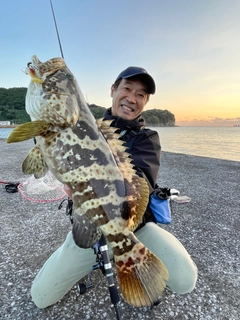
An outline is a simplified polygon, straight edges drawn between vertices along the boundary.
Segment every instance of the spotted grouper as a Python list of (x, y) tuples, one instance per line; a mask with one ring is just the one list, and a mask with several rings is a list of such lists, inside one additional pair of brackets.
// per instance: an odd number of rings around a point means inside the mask
[(164, 264), (147, 248), (137, 239), (133, 232), (141, 221), (147, 205), (149, 192), (146, 181), (137, 175), (131, 163), (131, 159), (117, 133), (115, 128), (111, 127), (111, 121), (95, 120), (86, 103), (74, 76), (67, 66), (62, 58), (55, 58), (43, 63), (34, 55), (31, 62), (27, 64), (26, 72), (32, 77), (26, 96), (26, 109), (31, 118), (31, 122), (20, 125), (13, 130), (7, 140), (8, 143), (22, 141), (36, 137), (36, 144), (27, 156), (22, 165), (23, 172), (27, 174), (33, 174), (38, 178), (43, 177), (49, 169), (54, 176), (71, 190), (74, 210), (73, 238), (78, 246), (85, 248), (93, 246), (104, 233), (112, 249), (120, 287), (123, 296), (128, 303), (138, 307), (154, 305), (165, 288), (168, 277), (168, 272)]

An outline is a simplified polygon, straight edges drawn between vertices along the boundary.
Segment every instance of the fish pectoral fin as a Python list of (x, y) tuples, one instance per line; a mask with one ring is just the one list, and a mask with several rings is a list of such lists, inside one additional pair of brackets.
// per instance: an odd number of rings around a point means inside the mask
[(34, 121), (19, 125), (12, 131), (6, 141), (8, 143), (19, 142), (31, 139), (32, 138), (39, 136), (45, 136), (49, 130), (51, 124), (45, 121), (37, 120), (38, 121)]
[(124, 298), (128, 303), (136, 307), (152, 306), (158, 301), (160, 296), (166, 287), (166, 283), (168, 280), (168, 271), (164, 264), (150, 251), (140, 242), (137, 242), (129, 252), (126, 252), (120, 256), (114, 256), (115, 260), (120, 288)]
[(22, 170), (24, 174), (34, 174), (35, 178), (39, 178), (44, 177), (48, 170), (48, 168), (44, 159), (41, 151), (39, 147), (37, 146), (33, 147), (25, 159), (22, 164)]
[(86, 215), (82, 215), (76, 214), (74, 216), (72, 232), (74, 241), (75, 241), (76, 245), (82, 248), (89, 248), (91, 247), (98, 242), (101, 237), (102, 233), (101, 229), (97, 227), (94, 223), (90, 221)]

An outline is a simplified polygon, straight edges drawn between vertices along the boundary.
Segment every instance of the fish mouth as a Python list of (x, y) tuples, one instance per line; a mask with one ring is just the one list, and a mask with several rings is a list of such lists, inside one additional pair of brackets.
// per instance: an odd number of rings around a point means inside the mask
[(32, 77), (31, 79), (33, 82), (42, 84), (44, 81), (41, 79), (36, 77)]
[(30, 62), (26, 65), (28, 66), (22, 70), (26, 75), (30, 75), (31, 79), (33, 82), (42, 84), (44, 81), (40, 78), (36, 76), (36, 74), (34, 66), (33, 67), (32, 62)]
[(41, 79), (35, 76), (31, 76), (31, 80), (35, 83), (43, 84), (41, 83), (45, 82)]

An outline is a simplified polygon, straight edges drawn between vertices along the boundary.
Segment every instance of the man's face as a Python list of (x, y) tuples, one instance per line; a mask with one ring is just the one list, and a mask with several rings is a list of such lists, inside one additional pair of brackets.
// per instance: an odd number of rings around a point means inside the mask
[(122, 79), (117, 89), (115, 89), (113, 84), (111, 88), (112, 106), (112, 115), (117, 116), (126, 120), (133, 120), (139, 116), (142, 112), (144, 107), (148, 101), (149, 95), (147, 92), (147, 87), (140, 81), (133, 79)]

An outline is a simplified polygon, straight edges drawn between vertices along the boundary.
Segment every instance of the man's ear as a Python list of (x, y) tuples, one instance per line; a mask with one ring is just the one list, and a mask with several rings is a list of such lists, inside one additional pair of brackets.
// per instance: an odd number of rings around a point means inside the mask
[(113, 94), (115, 90), (114, 87), (114, 85), (111, 86), (111, 91), (110, 96), (113, 97)]

